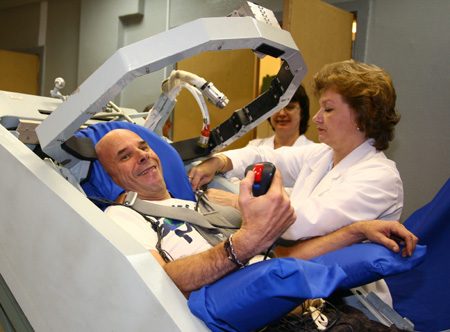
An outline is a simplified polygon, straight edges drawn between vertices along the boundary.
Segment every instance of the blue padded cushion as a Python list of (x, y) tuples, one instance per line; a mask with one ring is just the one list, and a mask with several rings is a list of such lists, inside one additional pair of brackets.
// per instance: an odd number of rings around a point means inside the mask
[(399, 274), (410, 270), (423, 262), (425, 258), (426, 246), (417, 246), (412, 256), (402, 259), (401, 254), (397, 254), (383, 246), (369, 242), (356, 244), (312, 259), (309, 261), (329, 266), (336, 264), (344, 270), (347, 276), (338, 287), (341, 289), (348, 289), (364, 285), (390, 275)]
[[(194, 200), (194, 195), (181, 158), (175, 149), (168, 143), (147, 128), (139, 125), (126, 122), (114, 121), (113, 122), (101, 123), (90, 126), (77, 132), (74, 136), (90, 138), (93, 141), (94, 145), (107, 133), (112, 130), (121, 128), (130, 130), (134, 132), (144, 139), (160, 158), (163, 170), (164, 179), (168, 190), (175, 198), (190, 200)], [(89, 178), (82, 183), (82, 187), (88, 197), (97, 197), (109, 199), (114, 201), (119, 195), (126, 190), (116, 185), (104, 170), (98, 161), (95, 161), (92, 166)]]
[(444, 185), (435, 196), (432, 201), (416, 211), (403, 224), (419, 238), (419, 244), (427, 246), (427, 255), (424, 263), (412, 271), (401, 275), (388, 277), (385, 281), (389, 287), (393, 300), (394, 308), (402, 317), (406, 317), (413, 322), (417, 331), (435, 332), (450, 329), (450, 289), (448, 282), (450, 271), (450, 179)]
[(213, 284), (191, 293), (188, 304), (192, 312), (198, 317), (203, 320), (212, 331), (249, 331), (260, 328), (277, 321), (307, 299), (325, 297), (329, 296), (346, 276), (342, 269), (337, 266), (326, 266), (293, 258), (281, 258), (268, 260), (253, 264), (237, 271), (225, 277)]

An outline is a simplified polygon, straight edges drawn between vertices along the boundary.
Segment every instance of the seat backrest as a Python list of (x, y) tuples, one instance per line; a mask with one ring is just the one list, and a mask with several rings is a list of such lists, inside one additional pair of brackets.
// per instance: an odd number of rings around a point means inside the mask
[[(101, 123), (90, 126), (77, 132), (74, 136), (90, 138), (95, 145), (108, 131), (121, 128), (131, 130), (137, 134), (148, 143), (150, 147), (159, 156), (162, 165), (164, 178), (167, 188), (173, 197), (188, 200), (194, 200), (194, 194), (188, 178), (186, 172), (184, 165), (177, 151), (167, 142), (145, 127), (127, 122), (113, 121), (114, 122)], [(114, 183), (98, 161), (92, 163), (89, 175), (81, 184), (87, 196), (103, 198), (114, 200), (125, 190)]]
[(412, 214), (404, 223), (407, 228), (419, 237), (419, 244), (427, 245), (427, 254), (423, 263), (414, 269), (406, 273), (385, 278), (392, 296), (395, 310), (401, 315), (411, 320), (415, 325), (415, 330), (432, 332), (450, 329), (450, 288), (448, 284), (450, 270), (450, 178), (432, 201)]

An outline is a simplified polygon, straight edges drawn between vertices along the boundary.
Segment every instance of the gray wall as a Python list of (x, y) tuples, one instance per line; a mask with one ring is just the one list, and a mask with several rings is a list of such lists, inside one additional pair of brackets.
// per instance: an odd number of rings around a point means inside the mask
[(392, 76), (397, 94), (397, 108), (403, 117), (396, 128), (396, 136), (386, 154), (397, 163), (404, 183), (405, 195), (405, 205), (402, 218), (404, 220), (419, 207), (425, 204), (431, 199), (450, 176), (450, 112), (445, 108), (450, 102), (450, 30), (450, 1), (446, 0), (381, 0), (337, 1), (329, 0), (328, 2), (350, 11), (356, 10), (365, 24), (364, 30), (365, 47), (358, 60), (373, 63), (387, 70)]
[[(64, 77), (66, 81), (66, 87), (62, 92), (69, 95), (77, 86), (78, 55), (80, 12), (80, 0), (50, 0), (42, 3), (37, 0), (2, 0), (0, 4), (0, 49), (14, 51), (37, 54), (41, 57), (41, 94), (49, 97), (49, 92), (54, 86), (54, 78), (59, 77)], [(40, 21), (43, 16), (43, 22)]]
[[(80, 58), (78, 72), (78, 84), (80, 84), (108, 58), (112, 55), (115, 50), (121, 47), (155, 35), (177, 26), (202, 17), (214, 17), (225, 16), (241, 6), (242, 0), (213, 1), (197, 0), (161, 0), (157, 1), (143, 0), (112, 1), (108, 0), (81, 0)], [(124, 106), (142, 110), (149, 104), (155, 102), (159, 96), (161, 82), (169, 75), (172, 68), (167, 68), (135, 80), (116, 98), (116, 102)], [(281, 20), (283, 1), (278, 0), (262, 0), (260, 4), (278, 13)]]
[(1, 49), (9, 49), (7, 50), (20, 49), (34, 47), (38, 46), (39, 23), (40, 13), (40, 3), (32, 3), (24, 6), (4, 8), (0, 12), (0, 45)]
[[(361, 24), (358, 29), (356, 59), (378, 65), (384, 68), (392, 75), (398, 96), (398, 106), (402, 119), (397, 128), (396, 137), (386, 154), (397, 163), (403, 178), (405, 190), (405, 204), (403, 219), (430, 200), (450, 176), (450, 137), (449, 133), (450, 113), (446, 108), (450, 103), (449, 89), (450, 81), (450, 0), (328, 0), (328, 2), (350, 11), (358, 11), (358, 20)], [(67, 94), (80, 84), (118, 48), (161, 32), (167, 29), (201, 17), (226, 15), (239, 6), (241, 0), (158, 0), (48, 0), (47, 29), (45, 47), (45, 83), (44, 94), (53, 87), (53, 79), (57, 76), (63, 76), (67, 82), (67, 88), (62, 92)], [(23, 50), (38, 47), (40, 7), (38, 0), (4, 1), (0, 2), (0, 49)], [(138, 79), (128, 86), (117, 99), (121, 105), (141, 110), (159, 96), (160, 83), (167, 73), (161, 71)], [(272, 9), (281, 19), (283, 0), (257, 1), (262, 5)]]
[(396, 161), (404, 182), (405, 196), (405, 206), (403, 217), (409, 216), (416, 208), (426, 203), (434, 195), (450, 176), (450, 112), (447, 108), (450, 102), (450, 0), (430, 0), (426, 1), (416, 0), (376, 0), (372, 6), (366, 55), (368, 62), (375, 63), (384, 68), (392, 75), (398, 96), (398, 108), (402, 115), (402, 119), (398, 125), (396, 137), (387, 155)]
[(63, 77), (66, 81), (66, 85), (62, 93), (67, 95), (74, 91), (78, 86), (78, 78), (79, 42), (80, 6), (79, 0), (53, 0), (49, 2), (47, 16), (47, 27), (45, 48), (46, 48), (44, 87), (43, 94), (49, 97), (49, 92), (54, 86), (54, 79), (57, 77)]

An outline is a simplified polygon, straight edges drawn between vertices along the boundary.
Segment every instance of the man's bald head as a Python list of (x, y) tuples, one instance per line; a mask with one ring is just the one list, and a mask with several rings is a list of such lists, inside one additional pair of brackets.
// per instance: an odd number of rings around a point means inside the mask
[(135, 191), (141, 199), (156, 200), (170, 198), (165, 186), (161, 164), (159, 158), (156, 154), (140, 136), (130, 130), (122, 129), (116, 129), (107, 133), (97, 144), (95, 148), (100, 163), (116, 184), (128, 191)]

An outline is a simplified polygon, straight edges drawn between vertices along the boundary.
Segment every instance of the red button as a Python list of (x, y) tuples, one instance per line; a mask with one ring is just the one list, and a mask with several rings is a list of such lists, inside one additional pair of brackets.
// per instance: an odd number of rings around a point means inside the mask
[(263, 164), (256, 164), (253, 169), (253, 171), (255, 174), (255, 182), (260, 182), (261, 178), (261, 176), (264, 166)]

